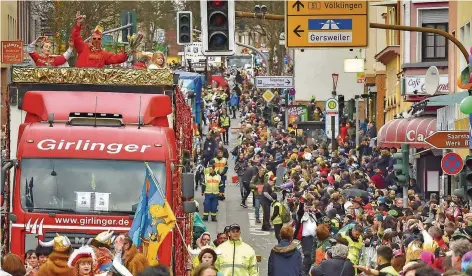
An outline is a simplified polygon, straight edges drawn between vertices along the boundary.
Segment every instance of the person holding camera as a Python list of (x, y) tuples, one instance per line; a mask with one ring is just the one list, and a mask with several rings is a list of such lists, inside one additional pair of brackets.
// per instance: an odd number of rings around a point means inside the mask
[(320, 264), (319, 266), (315, 266), (311, 269), (310, 274), (312, 276), (329, 276), (333, 275), (338, 276), (354, 276), (355, 272), (354, 267), (351, 261), (347, 258), (348, 254), (348, 246), (339, 243), (327, 250), (327, 259)]

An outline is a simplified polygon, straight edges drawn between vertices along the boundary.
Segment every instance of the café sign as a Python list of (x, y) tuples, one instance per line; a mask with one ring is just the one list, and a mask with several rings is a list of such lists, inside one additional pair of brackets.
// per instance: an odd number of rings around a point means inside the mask
[[(404, 88), (403, 86), (404, 91), (403, 91), (405, 95), (411, 96), (416, 95), (424, 95), (428, 93), (426, 93), (425, 80), (425, 76), (405, 76), (404, 79)], [(440, 79), (438, 87), (437, 93), (441, 94), (445, 94), (449, 93), (449, 81), (447, 73), (442, 75), (440, 75)]]

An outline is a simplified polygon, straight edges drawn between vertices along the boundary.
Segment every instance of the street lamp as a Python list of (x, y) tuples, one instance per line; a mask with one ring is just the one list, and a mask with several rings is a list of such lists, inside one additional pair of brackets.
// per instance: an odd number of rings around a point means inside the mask
[(336, 95), (336, 91), (339, 75), (340, 74), (334, 73), (332, 75), (333, 85), (333, 89), (332, 94), (334, 98)]

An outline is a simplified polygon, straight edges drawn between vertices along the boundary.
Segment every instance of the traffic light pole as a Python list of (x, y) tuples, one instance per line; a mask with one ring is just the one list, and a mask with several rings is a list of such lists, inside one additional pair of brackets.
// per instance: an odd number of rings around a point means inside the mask
[[(133, 25), (134, 24), (130, 23), (129, 24), (116, 28), (109, 30), (105, 31), (102, 33), (103, 35), (119, 31), (132, 27)], [(88, 42), (91, 38), (93, 36), (88, 37), (85, 41), (84, 39), (84, 42)]]
[[(398, 25), (394, 25), (374, 23), (370, 23), (369, 28), (386, 29), (404, 31), (420, 32), (427, 33), (434, 33), (440, 35), (444, 37), (453, 43), (459, 48), (468, 63), (469, 54), (463, 44), (459, 40), (449, 33), (442, 30), (431, 28), (418, 27)], [(285, 21), (285, 15), (267, 14), (258, 14), (247, 12), (236, 11), (235, 13), (236, 17), (245, 18), (256, 18), (263, 19), (281, 21)]]

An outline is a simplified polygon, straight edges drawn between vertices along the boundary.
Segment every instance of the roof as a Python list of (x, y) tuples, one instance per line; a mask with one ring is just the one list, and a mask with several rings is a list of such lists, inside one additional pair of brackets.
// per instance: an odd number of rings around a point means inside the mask
[(142, 127), (138, 130), (137, 126), (126, 126), (117, 128), (109, 127), (71, 126), (61, 123), (56, 123), (50, 128), (48, 123), (37, 123), (26, 126), (19, 142), (18, 156), (30, 158), (67, 158), (90, 159), (111, 159), (153, 161), (163, 161), (174, 158), (168, 155), (172, 152), (170, 149), (175, 146), (175, 138), (172, 129), (160, 127)]

